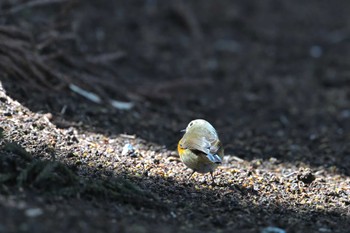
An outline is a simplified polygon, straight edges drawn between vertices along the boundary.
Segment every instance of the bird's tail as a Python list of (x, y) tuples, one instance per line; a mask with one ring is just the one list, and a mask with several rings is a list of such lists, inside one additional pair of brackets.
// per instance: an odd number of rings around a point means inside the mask
[(207, 158), (214, 163), (219, 164), (223, 163), (222, 162), (222, 159), (216, 154), (207, 154)]

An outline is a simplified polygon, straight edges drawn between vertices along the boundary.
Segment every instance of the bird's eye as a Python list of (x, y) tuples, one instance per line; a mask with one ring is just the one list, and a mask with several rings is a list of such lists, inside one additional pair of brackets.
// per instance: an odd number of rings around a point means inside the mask
[(192, 126), (193, 124), (193, 122), (190, 122), (189, 126)]

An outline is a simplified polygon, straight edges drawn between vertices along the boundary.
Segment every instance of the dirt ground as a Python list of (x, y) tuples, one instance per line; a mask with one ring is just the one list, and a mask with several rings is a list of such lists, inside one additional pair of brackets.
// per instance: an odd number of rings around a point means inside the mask
[[(228, 1), (157, 1), (62, 0), (44, 1), (1, 0), (0, 6), (0, 232), (251, 232), (350, 232), (350, 30), (349, 1), (286, 1)], [(225, 148), (225, 162), (215, 171), (215, 184), (211, 184), (209, 175), (196, 174), (188, 181), (191, 171), (182, 164), (176, 152), (177, 143), (189, 121), (197, 118), (207, 119), (216, 127)], [(97, 94), (94, 101), (83, 96), (75, 87)]]

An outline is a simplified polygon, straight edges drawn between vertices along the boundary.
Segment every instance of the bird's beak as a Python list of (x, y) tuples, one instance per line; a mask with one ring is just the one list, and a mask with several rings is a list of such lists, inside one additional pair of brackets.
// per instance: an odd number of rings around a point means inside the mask
[(186, 132), (186, 129), (182, 129), (182, 130), (179, 131), (181, 132)]

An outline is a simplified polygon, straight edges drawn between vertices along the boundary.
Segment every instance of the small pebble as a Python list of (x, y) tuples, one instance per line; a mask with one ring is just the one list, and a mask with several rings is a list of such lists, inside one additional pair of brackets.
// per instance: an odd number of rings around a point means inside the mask
[(43, 214), (43, 210), (39, 208), (32, 208), (25, 210), (25, 215), (29, 217), (37, 217)]
[(305, 169), (307, 170), (300, 170), (297, 176), (297, 178), (300, 182), (301, 181), (306, 184), (310, 184), (311, 183), (316, 179), (314, 174), (312, 173), (310, 169)]
[(276, 227), (265, 227), (267, 228), (263, 228), (261, 231), (261, 233), (286, 233), (286, 231), (280, 228)]
[(322, 47), (318, 46), (319, 45), (315, 45), (311, 47), (309, 51), (311, 57), (316, 58), (318, 58), (322, 56), (323, 55), (323, 51)]
[(129, 143), (125, 144), (122, 150), (122, 156), (128, 156), (134, 157), (138, 156), (136, 155), (134, 147)]

